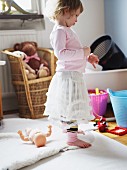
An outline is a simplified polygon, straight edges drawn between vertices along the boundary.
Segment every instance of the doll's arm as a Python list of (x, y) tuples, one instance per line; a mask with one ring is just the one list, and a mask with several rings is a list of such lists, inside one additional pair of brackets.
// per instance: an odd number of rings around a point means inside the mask
[(48, 127), (48, 131), (46, 135), (44, 136), (49, 137), (51, 135), (52, 131), (52, 126), (50, 124)]
[(17, 133), (19, 134), (21, 139), (24, 141), (29, 141), (29, 138), (24, 136), (21, 130), (20, 129)]

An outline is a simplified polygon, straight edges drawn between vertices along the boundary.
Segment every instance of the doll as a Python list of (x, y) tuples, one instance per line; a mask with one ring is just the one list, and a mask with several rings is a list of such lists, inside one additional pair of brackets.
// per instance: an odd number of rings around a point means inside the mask
[(47, 134), (43, 134), (40, 129), (34, 129), (28, 128), (24, 131), (26, 131), (26, 135), (25, 137), (20, 129), (17, 133), (21, 136), (19, 137), (24, 141), (30, 141), (36, 145), (36, 147), (42, 147), (46, 145), (46, 137), (49, 137), (51, 135), (52, 131), (52, 126), (50, 125), (48, 126), (48, 130)]

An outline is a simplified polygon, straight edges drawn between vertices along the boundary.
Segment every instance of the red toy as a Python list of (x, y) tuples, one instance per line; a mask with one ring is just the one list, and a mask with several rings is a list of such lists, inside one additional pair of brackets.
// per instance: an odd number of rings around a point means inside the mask
[(107, 128), (106, 132), (110, 133), (121, 136), (127, 134), (127, 128), (117, 127), (119, 126), (115, 127), (114, 129), (108, 130)]
[(107, 126), (106, 119), (106, 118), (101, 117), (97, 119), (96, 120), (96, 124), (95, 122), (94, 126), (98, 126), (99, 133), (100, 132), (106, 132), (121, 136), (127, 134), (127, 128), (125, 128), (117, 126), (113, 129), (111, 129), (109, 130)]
[(98, 126), (98, 130), (101, 132), (106, 132), (107, 130), (107, 126), (106, 119), (102, 117), (101, 116), (98, 120), (97, 118), (96, 124), (94, 124), (94, 126)]

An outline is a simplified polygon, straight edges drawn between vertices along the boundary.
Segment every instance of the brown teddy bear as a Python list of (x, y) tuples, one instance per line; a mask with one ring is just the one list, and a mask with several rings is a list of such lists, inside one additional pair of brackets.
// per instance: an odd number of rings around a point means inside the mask
[(29, 69), (29, 71), (27, 75), (27, 76), (29, 80), (32, 79), (40, 78), (45, 77), (50, 75), (50, 72), (48, 66), (48, 62), (41, 57), (38, 56), (37, 50), (38, 46), (36, 42), (25, 41), (27, 42), (16, 43), (14, 46), (14, 50), (16, 51), (20, 51), (25, 53), (26, 55), (23, 60), (24, 60), (25, 63), (29, 65), (31, 69)]
[(10, 51), (4, 51), (5, 53), (13, 56), (20, 57), (23, 61), (23, 65), (24, 63), (25, 70), (28, 80), (32, 80), (37, 78), (37, 73), (36, 75), (35, 70), (32, 69), (24, 60), (26, 56), (26, 54), (24, 52), (20, 51), (8, 52)]

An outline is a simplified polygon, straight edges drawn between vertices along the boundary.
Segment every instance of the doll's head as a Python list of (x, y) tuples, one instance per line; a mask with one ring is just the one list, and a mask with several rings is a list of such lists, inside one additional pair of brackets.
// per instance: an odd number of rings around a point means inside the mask
[(41, 133), (36, 133), (35, 135), (34, 133), (33, 142), (37, 147), (42, 147), (46, 145), (46, 136)]
[(16, 56), (22, 58), (20, 59), (24, 59), (26, 56), (26, 54), (24, 52), (20, 51), (14, 51), (13, 54), (16, 55)]
[(24, 131), (26, 131), (26, 135), (28, 136), (24, 136), (21, 130), (18, 131), (18, 133), (20, 136), (20, 137), (22, 140), (28, 142), (26, 141), (30, 141), (36, 145), (36, 147), (42, 147), (46, 145), (46, 138), (50, 136), (52, 132), (52, 127), (50, 124), (48, 127), (48, 130), (46, 134), (42, 133), (43, 132), (39, 129), (34, 129), (28, 128)]

